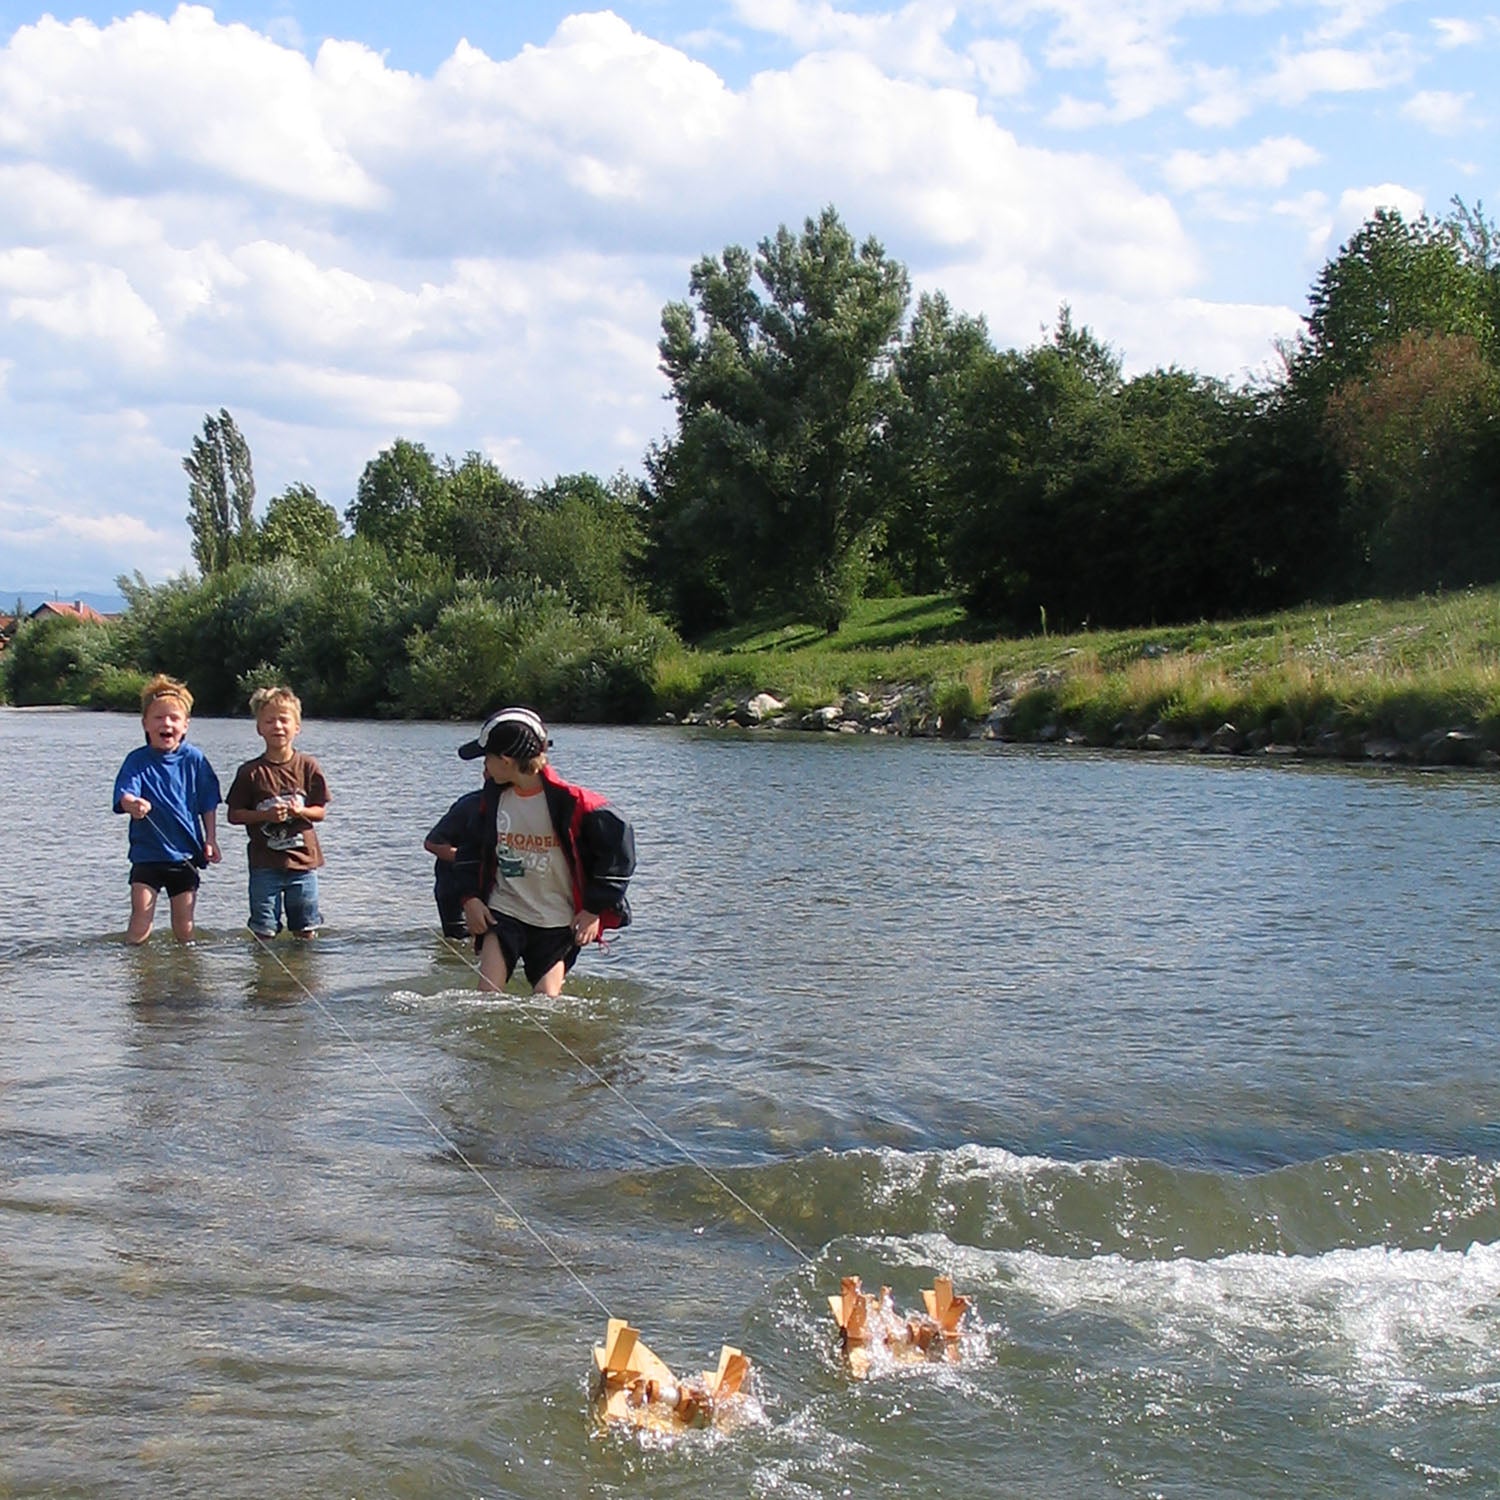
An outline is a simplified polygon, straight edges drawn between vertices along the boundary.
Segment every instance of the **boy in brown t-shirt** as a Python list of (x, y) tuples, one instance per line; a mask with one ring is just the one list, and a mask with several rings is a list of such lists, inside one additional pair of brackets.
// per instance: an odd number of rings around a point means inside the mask
[(258, 688), (249, 701), (266, 751), (239, 767), (226, 799), (228, 822), (246, 826), (248, 838), (250, 929), (258, 938), (271, 939), (281, 930), (283, 906), (288, 929), (299, 938), (313, 938), (323, 920), (319, 911), (317, 871), (324, 861), (314, 825), (323, 821), (330, 795), (318, 761), (292, 747), (301, 726), (301, 702), (287, 687)]

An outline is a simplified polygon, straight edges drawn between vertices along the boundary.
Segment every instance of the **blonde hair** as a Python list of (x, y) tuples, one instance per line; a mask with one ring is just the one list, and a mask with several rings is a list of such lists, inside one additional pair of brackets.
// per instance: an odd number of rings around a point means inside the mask
[(140, 696), (142, 717), (144, 718), (152, 704), (161, 699), (174, 699), (181, 703), (184, 713), (190, 717), (193, 705), (193, 695), (184, 683), (168, 675), (158, 673), (143, 686)]
[(286, 686), (265, 686), (256, 689), (249, 698), (249, 707), (252, 714), (257, 720), (268, 706), (285, 706), (291, 709), (300, 725), (302, 718), (302, 706), (299, 698)]

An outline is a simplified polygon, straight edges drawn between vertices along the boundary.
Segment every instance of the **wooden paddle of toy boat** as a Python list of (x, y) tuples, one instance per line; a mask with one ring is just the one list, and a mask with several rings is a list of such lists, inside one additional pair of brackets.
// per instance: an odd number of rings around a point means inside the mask
[(954, 1295), (951, 1278), (937, 1277), (932, 1288), (922, 1291), (926, 1312), (904, 1317), (895, 1312), (889, 1287), (882, 1287), (878, 1296), (863, 1291), (859, 1277), (844, 1277), (839, 1295), (829, 1297), (830, 1309), (840, 1330), (842, 1350), (851, 1373), (857, 1378), (867, 1378), (876, 1359), (884, 1358), (895, 1363), (911, 1363), (939, 1358), (958, 1359), (962, 1320), (969, 1303), (966, 1298)]
[(663, 1361), (640, 1340), (638, 1331), (623, 1319), (610, 1318), (605, 1344), (593, 1348), (599, 1375), (595, 1391), (598, 1410), (605, 1423), (626, 1423), (659, 1431), (674, 1431), (718, 1423), (729, 1413), (749, 1374), (750, 1362), (740, 1350), (724, 1345), (716, 1371), (702, 1373), (693, 1381), (679, 1381)]

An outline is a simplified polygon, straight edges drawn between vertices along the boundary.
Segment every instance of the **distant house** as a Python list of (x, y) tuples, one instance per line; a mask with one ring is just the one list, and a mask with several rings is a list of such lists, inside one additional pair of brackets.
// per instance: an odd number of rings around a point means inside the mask
[(18, 616), (11, 614), (0, 614), (0, 652), (4, 651), (15, 634), (20, 622)]
[(71, 602), (55, 601), (45, 601), (32, 610), (28, 618), (33, 620), (50, 616), (59, 616), (69, 618), (75, 618), (90, 622), (104, 623), (109, 618), (81, 600)]

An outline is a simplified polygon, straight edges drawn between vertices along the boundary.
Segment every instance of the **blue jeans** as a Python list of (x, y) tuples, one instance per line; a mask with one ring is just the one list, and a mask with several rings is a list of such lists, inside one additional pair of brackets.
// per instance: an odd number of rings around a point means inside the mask
[(322, 921), (318, 905), (318, 880), (315, 872), (252, 868), (249, 873), (250, 930), (259, 938), (273, 938), (281, 929), (284, 903), (287, 927), (294, 933), (311, 934), (318, 929)]

